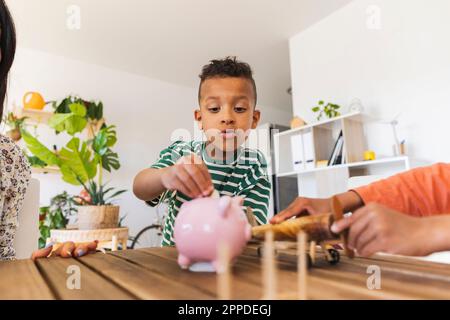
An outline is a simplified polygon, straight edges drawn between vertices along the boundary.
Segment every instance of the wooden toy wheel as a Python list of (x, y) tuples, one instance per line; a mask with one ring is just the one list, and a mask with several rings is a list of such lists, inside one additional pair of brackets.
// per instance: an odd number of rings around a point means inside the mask
[(328, 263), (332, 265), (339, 263), (340, 259), (340, 253), (335, 249), (330, 249), (326, 250), (328, 251), (330, 258), (327, 258)]

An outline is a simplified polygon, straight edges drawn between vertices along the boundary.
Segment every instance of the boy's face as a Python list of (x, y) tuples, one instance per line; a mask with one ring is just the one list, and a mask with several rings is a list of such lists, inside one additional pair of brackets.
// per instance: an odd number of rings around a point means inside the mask
[(199, 123), (200, 128), (205, 132), (208, 140), (218, 149), (222, 151), (235, 151), (246, 139), (251, 130), (257, 127), (260, 117), (260, 112), (255, 109), (255, 95), (251, 81), (245, 78), (231, 77), (223, 78), (211, 78), (204, 81), (201, 87), (200, 96), (200, 109), (195, 111), (195, 118)]

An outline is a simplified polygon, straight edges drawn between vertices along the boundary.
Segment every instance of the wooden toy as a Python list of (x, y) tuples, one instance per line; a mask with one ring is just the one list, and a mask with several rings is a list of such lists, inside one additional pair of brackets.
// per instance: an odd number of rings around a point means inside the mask
[(281, 241), (296, 241), (298, 233), (302, 231), (306, 233), (309, 241), (314, 242), (314, 244), (310, 244), (310, 252), (308, 255), (308, 265), (311, 266), (315, 257), (315, 253), (316, 243), (321, 246), (326, 256), (327, 261), (331, 264), (337, 264), (340, 259), (340, 253), (329, 243), (336, 243), (336, 240), (340, 240), (343, 245), (346, 255), (351, 258), (353, 257), (353, 251), (348, 249), (347, 244), (348, 231), (347, 230), (339, 235), (331, 232), (330, 228), (333, 223), (343, 218), (343, 209), (338, 199), (334, 196), (331, 201), (332, 213), (328, 213), (305, 216), (298, 218), (287, 220), (279, 224), (270, 224), (254, 227), (252, 229), (252, 235), (254, 239), (263, 240), (267, 235), (267, 231), (273, 232), (274, 240)]

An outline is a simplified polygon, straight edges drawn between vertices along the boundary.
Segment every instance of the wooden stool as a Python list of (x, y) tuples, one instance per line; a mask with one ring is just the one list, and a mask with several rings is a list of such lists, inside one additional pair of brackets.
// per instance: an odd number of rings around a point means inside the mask
[(124, 227), (122, 228), (101, 229), (91, 230), (65, 229), (54, 229), (50, 231), (50, 237), (46, 239), (47, 245), (49, 242), (60, 243), (70, 241), (77, 243), (87, 242), (98, 241), (98, 249), (109, 249), (113, 251), (117, 251), (119, 242), (122, 246), (122, 250), (127, 250), (128, 232), (128, 228)]

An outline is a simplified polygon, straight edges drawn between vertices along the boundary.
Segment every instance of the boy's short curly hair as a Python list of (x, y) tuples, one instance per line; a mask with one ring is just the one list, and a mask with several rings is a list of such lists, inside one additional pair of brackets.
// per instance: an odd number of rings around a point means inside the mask
[(255, 99), (255, 106), (257, 99), (257, 92), (252, 70), (249, 64), (238, 60), (233, 56), (218, 60), (218, 59), (211, 60), (210, 63), (204, 66), (200, 75), (199, 76), (201, 80), (199, 85), (198, 96), (200, 102), (200, 95), (201, 87), (204, 81), (211, 78), (217, 78), (236, 77), (248, 79), (252, 83)]

